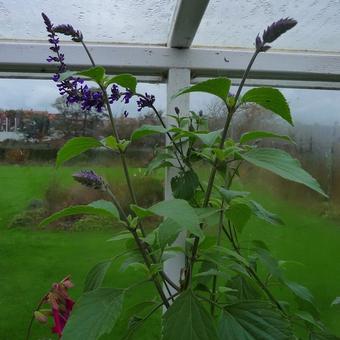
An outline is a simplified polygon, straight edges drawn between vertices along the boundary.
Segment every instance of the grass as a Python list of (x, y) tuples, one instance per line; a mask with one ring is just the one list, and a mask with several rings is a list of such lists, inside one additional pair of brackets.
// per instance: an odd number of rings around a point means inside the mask
[[(121, 251), (122, 244), (115, 242), (105, 242), (111, 235), (109, 231), (97, 232), (32, 231), (21, 229), (10, 229), (6, 227), (12, 216), (22, 210), (32, 198), (39, 199), (53, 176), (62, 176), (65, 185), (71, 184), (71, 174), (77, 168), (67, 167), (57, 170), (49, 166), (0, 166), (0, 178), (2, 185), (0, 199), (1, 218), (0, 223), (0, 339), (23, 339), (32, 310), (42, 296), (49, 288), (51, 283), (58, 280), (71, 273), (76, 286), (70, 293), (75, 297), (80, 295), (85, 275), (92, 265)], [(314, 294), (323, 319), (331, 329), (340, 335), (340, 307), (329, 307), (335, 297), (340, 295), (340, 253), (338, 249), (340, 242), (340, 228), (336, 223), (316, 215), (306, 208), (295, 207), (291, 204), (273, 200), (268, 193), (254, 197), (271, 211), (279, 213), (286, 223), (286, 227), (275, 227), (252, 220), (243, 232), (242, 239), (245, 245), (253, 239), (264, 239), (279, 259), (299, 261), (304, 265), (287, 264), (287, 277), (308, 286)], [(117, 287), (127, 287), (138, 277), (143, 280), (142, 274), (130, 269), (124, 274), (119, 272), (119, 265), (113, 265), (106, 280), (106, 286), (111, 284)], [(153, 292), (150, 283), (133, 290), (129, 295), (128, 304), (147, 298), (151, 300)], [(156, 316), (135, 338), (152, 340), (157, 338), (159, 324)], [(51, 337), (49, 328), (35, 324), (32, 339), (46, 339)], [(117, 167), (113, 170), (100, 168), (101, 172), (119, 180), (123, 175)], [(121, 324), (108, 339), (118, 339), (124, 328)], [(140, 169), (131, 170), (133, 175), (139, 175)]]

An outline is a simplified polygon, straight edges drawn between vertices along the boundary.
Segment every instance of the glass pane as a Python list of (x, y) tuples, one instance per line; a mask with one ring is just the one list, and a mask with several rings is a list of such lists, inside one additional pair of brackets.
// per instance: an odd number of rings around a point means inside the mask
[(340, 11), (340, 1), (326, 0), (321, 1), (313, 0), (292, 1), (280, 0), (265, 0), (261, 1), (255, 0), (226, 1), (222, 0), (211, 0), (201, 23), (194, 41), (194, 45), (229, 47), (233, 47), (252, 48), (255, 40), (256, 35), (273, 22), (277, 20), (288, 16), (292, 17), (298, 21), (298, 25), (290, 32), (279, 38), (273, 45), (277, 49), (305, 50), (328, 51), (340, 51), (340, 23), (339, 19)]
[[(251, 219), (241, 233), (241, 247), (251, 247), (251, 240), (264, 240), (274, 255), (281, 260), (296, 261), (304, 265), (292, 264), (285, 266), (287, 278), (307, 286), (315, 296), (317, 304), (321, 312), (321, 317), (333, 331), (340, 332), (337, 311), (330, 307), (330, 303), (339, 292), (340, 269), (338, 265), (340, 258), (338, 247), (340, 240), (340, 191), (339, 187), (340, 159), (340, 95), (339, 91), (295, 89), (281, 89), (289, 102), (295, 126), (291, 127), (280, 118), (257, 106), (251, 105), (237, 111), (232, 122), (231, 134), (237, 142), (241, 134), (250, 130), (267, 130), (290, 136), (297, 144), (291, 144), (273, 139), (255, 143), (259, 146), (281, 148), (300, 160), (303, 167), (317, 179), (323, 189), (330, 197), (329, 201), (299, 184), (292, 183), (264, 170), (243, 163), (239, 169), (240, 179), (236, 178), (233, 189), (251, 192), (251, 197), (270, 211), (280, 216), (286, 224), (282, 227), (276, 227), (260, 220)], [(209, 120), (209, 129), (216, 130), (222, 128), (226, 117), (225, 106), (211, 96), (194, 93), (191, 96), (191, 106), (196, 112), (200, 110)], [(285, 300), (294, 301), (288, 294), (279, 296)], [(197, 168), (198, 173), (202, 173), (205, 167), (202, 163)], [(229, 167), (236, 167), (235, 161)], [(235, 87), (231, 92), (235, 92)]]
[[(111, 200), (105, 192), (85, 187), (73, 180), (72, 174), (85, 169), (91, 169), (104, 178), (127, 212), (131, 202), (119, 156), (103, 148), (90, 151), (56, 169), (55, 158), (58, 150), (70, 137), (78, 135), (93, 136), (99, 140), (111, 134), (112, 130), (107, 116), (95, 116), (94, 112), (88, 113), (86, 120), (83, 111), (76, 107), (66, 107), (58, 95), (58, 91), (52, 80), (18, 80), (0, 79), (0, 180), (1, 184), (0, 203), (0, 255), (1, 289), (0, 308), (0, 339), (23, 339), (33, 311), (53, 282), (57, 282), (70, 273), (76, 286), (69, 293), (75, 300), (81, 294), (86, 273), (98, 262), (114, 257), (123, 251), (124, 243), (106, 241), (123, 228), (112, 220), (89, 216), (79, 216), (60, 221), (44, 228), (38, 226), (41, 220), (52, 213), (70, 205), (87, 203), (101, 199)], [(126, 155), (138, 202), (142, 206), (148, 207), (163, 199), (163, 169), (151, 176), (145, 176), (145, 163), (153, 157), (153, 146), (164, 143), (164, 139), (157, 135), (141, 139), (127, 147)], [(135, 100), (131, 100), (131, 104), (124, 106), (120, 101), (112, 105), (121, 138), (129, 139), (132, 130), (143, 124), (158, 124), (156, 118), (145, 108), (138, 113)], [(119, 269), (124, 260), (118, 260), (108, 273), (107, 280), (119, 287), (127, 287), (139, 275), (133, 270), (122, 275)], [(155, 105), (161, 109), (165, 108), (166, 84), (140, 84), (137, 91), (154, 94), (156, 98)], [(51, 326), (34, 323), (31, 339), (51, 339)], [(152, 286), (148, 284), (138, 293), (141, 301), (149, 301), (154, 297)], [(144, 335), (137, 339), (151, 339), (158, 329), (153, 327), (148, 330), (143, 329)], [(124, 328), (110, 335), (105, 339), (120, 338), (126, 333)], [(122, 115), (125, 109), (129, 112), (128, 118)], [(150, 229), (150, 221), (143, 225)]]
[(0, 24), (1, 28), (0, 39), (7, 39), (46, 40), (46, 34), (40, 12), (45, 12), (55, 24), (68, 23), (81, 30), (86, 40), (94, 42), (112, 42), (154, 44), (166, 44), (171, 19), (175, 4), (175, 0), (150, 0), (146, 1), (124, 0), (103, 0), (99, 1), (87, 0), (62, 0), (55, 2), (44, 0), (13, 0), (13, 1), (0, 1)]

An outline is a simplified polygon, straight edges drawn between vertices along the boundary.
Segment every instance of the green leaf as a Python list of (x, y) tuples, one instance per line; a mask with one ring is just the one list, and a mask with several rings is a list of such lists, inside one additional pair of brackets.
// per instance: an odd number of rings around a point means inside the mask
[(204, 144), (209, 146), (213, 146), (218, 138), (221, 136), (221, 130), (222, 132), (221, 128), (220, 130), (213, 131), (208, 133), (201, 133), (197, 134), (197, 136), (203, 143)]
[(199, 179), (196, 173), (192, 170), (190, 170), (183, 172), (184, 171), (179, 172), (176, 176), (172, 177), (171, 182), (171, 188), (173, 193), (173, 197), (186, 200), (191, 200), (194, 195), (196, 190), (199, 185)]
[(257, 340), (261, 339), (266, 340), (284, 340), (293, 339), (293, 336), (289, 322), (284, 316), (269, 303), (265, 301), (247, 300), (240, 302), (226, 307), (221, 317), (219, 324), (219, 333), (220, 339), (245, 340)]
[(119, 233), (113, 237), (107, 240), (108, 242), (117, 241), (125, 240), (129, 239), (133, 239), (133, 237), (131, 233), (132, 232), (126, 231)]
[(297, 296), (300, 298), (313, 304), (314, 300), (314, 298), (312, 294), (307, 287), (304, 286), (298, 283), (286, 280), (284, 280), (284, 284)]
[(263, 248), (257, 248), (256, 251), (262, 264), (264, 265), (270, 274), (281, 282), (284, 282), (285, 279), (282, 271), (277, 260), (272, 255), (269, 251)]
[(198, 236), (203, 237), (203, 234), (199, 226), (199, 219), (193, 207), (191, 207), (187, 201), (180, 199), (174, 199), (170, 200), (162, 201), (149, 208), (150, 211), (157, 215), (170, 218), (178, 224), (184, 229)]
[(221, 195), (226, 201), (228, 203), (235, 198), (240, 197), (245, 197), (249, 195), (251, 193), (247, 192), (231, 190), (220, 187), (218, 189)]
[(216, 330), (213, 319), (201, 303), (195, 296), (191, 290), (187, 290), (179, 296), (166, 312), (164, 316), (163, 340), (217, 340), (218, 336)]
[(130, 207), (133, 212), (134, 210), (134, 212), (138, 217), (143, 218), (148, 217), (153, 215), (153, 213), (149, 210), (138, 206), (133, 204), (131, 204)]
[(160, 223), (158, 231), (159, 231), (158, 236), (161, 249), (164, 249), (167, 245), (171, 245), (176, 239), (178, 235), (183, 229), (180, 225), (171, 219), (167, 218), (161, 223)]
[(88, 205), (81, 205), (71, 206), (53, 214), (45, 219), (39, 225), (44, 226), (53, 222), (61, 218), (74, 215), (83, 215), (81, 214), (90, 215), (94, 215), (98, 216), (109, 217), (119, 219), (119, 214), (117, 208), (110, 202), (104, 200), (100, 200), (92, 203)]
[(320, 322), (316, 321), (314, 317), (309, 313), (305, 311), (299, 311), (294, 314), (298, 317), (298, 318), (318, 328), (322, 331), (324, 330), (324, 328), (322, 324)]
[(285, 140), (291, 142), (293, 142), (291, 138), (289, 136), (285, 135), (281, 135), (268, 131), (251, 131), (243, 134), (242, 135), (240, 138), (240, 143), (242, 144), (251, 141), (259, 139), (268, 138), (275, 138)]
[(210, 79), (199, 83), (181, 90), (174, 96), (176, 97), (183, 94), (194, 92), (202, 92), (211, 94), (216, 96), (223, 100), (225, 103), (227, 100), (227, 98), (231, 84), (231, 81), (228, 79), (223, 77), (219, 77), (219, 78)]
[(99, 288), (88, 292), (84, 293), (77, 302), (74, 308), (63, 332), (63, 340), (95, 340), (100, 338), (104, 334), (109, 334), (116, 323), (122, 311), (124, 295), (124, 290), (113, 288)]
[(57, 168), (58, 167), (68, 160), (72, 159), (73, 158), (90, 149), (94, 148), (101, 147), (102, 145), (98, 140), (92, 137), (74, 137), (65, 143), (62, 148), (58, 151), (56, 163)]
[(340, 303), (340, 297), (336, 297), (331, 304), (332, 306), (335, 305), (339, 305)]
[(112, 260), (107, 260), (98, 263), (89, 271), (86, 277), (83, 291), (86, 292), (91, 291), (100, 287), (103, 281), (108, 270), (112, 263)]
[(154, 125), (150, 125), (144, 124), (133, 132), (131, 136), (131, 141), (134, 141), (140, 138), (144, 137), (148, 135), (163, 133), (166, 133), (167, 130), (162, 126)]
[(279, 224), (282, 225), (284, 224), (280, 217), (277, 215), (266, 210), (262, 205), (257, 202), (253, 200), (249, 200), (248, 206), (251, 208), (253, 214), (258, 218), (275, 225)]
[(297, 159), (292, 158), (289, 154), (284, 151), (279, 149), (265, 148), (259, 148), (257, 149), (253, 149), (247, 152), (240, 155), (243, 159), (256, 166), (263, 168), (272, 172), (284, 178), (295, 182), (300, 183), (308, 187), (326, 197), (327, 196), (321, 188), (319, 184), (312, 176), (302, 169), (300, 164)]
[(99, 84), (103, 81), (105, 74), (105, 69), (101, 66), (97, 66), (93, 67), (83, 71), (77, 72), (77, 75), (84, 76), (89, 78), (92, 80), (93, 80)]
[(147, 174), (149, 174), (157, 169), (165, 167), (173, 166), (172, 162), (170, 161), (174, 159), (173, 156), (169, 153), (158, 153), (151, 161), (148, 165), (147, 170)]
[(290, 124), (293, 125), (292, 119), (289, 106), (285, 98), (281, 92), (277, 89), (269, 87), (262, 87), (256, 88), (251, 89), (244, 94), (242, 98), (242, 103), (250, 102), (255, 103), (275, 113), (280, 116)]
[(109, 78), (105, 83), (106, 88), (107, 86), (114, 83), (120, 86), (128, 89), (134, 93), (136, 92), (137, 80), (133, 75), (129, 74), (122, 74)]
[(115, 137), (113, 136), (109, 136), (107, 137), (101, 141), (102, 145), (108, 148), (109, 148), (114, 151), (118, 150), (118, 143)]
[(244, 203), (232, 203), (229, 207), (225, 212), (225, 216), (235, 225), (241, 233), (243, 229), (246, 224), (250, 218), (252, 214), (252, 211), (248, 205)]
[(313, 300), (314, 300), (313, 296), (309, 290), (305, 287), (295, 282), (290, 281), (285, 278), (277, 260), (273, 257), (269, 251), (263, 248), (257, 248), (256, 251), (259, 256), (260, 260), (267, 269), (272, 276), (278, 280), (288, 288), (298, 297), (313, 304)]
[[(246, 300), (261, 299), (263, 296), (263, 292), (259, 287), (254, 281), (254, 280), (249, 277), (246, 276), (248, 275), (241, 272), (244, 270), (244, 266), (240, 267), (237, 268), (242, 269), (238, 273), (242, 273), (235, 276), (228, 282), (228, 286), (236, 290), (238, 290), (233, 295), (239, 299), (240, 300)], [(234, 271), (237, 271), (235, 265), (234, 267)]]

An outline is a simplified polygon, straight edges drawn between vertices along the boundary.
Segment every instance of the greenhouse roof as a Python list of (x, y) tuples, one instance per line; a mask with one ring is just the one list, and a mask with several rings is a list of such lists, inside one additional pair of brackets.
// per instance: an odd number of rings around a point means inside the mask
[[(299, 22), (294, 29), (278, 39), (271, 50), (258, 59), (253, 68), (253, 78), (338, 82), (340, 73), (339, 55), (340, 51), (340, 2), (332, 0), (313, 0), (292, 1), (278, 0), (194, 0), (103, 0), (99, 1), (87, 0), (61, 0), (54, 2), (43, 0), (0, 1), (0, 71), (5, 72), (50, 72), (50, 67), (43, 58), (46, 54), (46, 32), (41, 17), (41, 12), (46, 12), (55, 24), (70, 23), (82, 31), (85, 39), (89, 44), (99, 63), (105, 66), (112, 72), (131, 71), (137, 74), (161, 76), (171, 68), (189, 68), (195, 77), (225, 74), (226, 70), (229, 76), (238, 78), (247, 61), (253, 48), (256, 35), (264, 30), (269, 24), (283, 17), (292, 17)], [(65, 47), (70, 57), (69, 64), (77, 68), (88, 64), (78, 45), (68, 42)]]

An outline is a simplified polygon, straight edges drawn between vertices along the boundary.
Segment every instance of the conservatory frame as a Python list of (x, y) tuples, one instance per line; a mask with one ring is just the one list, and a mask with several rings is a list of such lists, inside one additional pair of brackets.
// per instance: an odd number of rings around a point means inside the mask
[[(148, 45), (110, 44), (88, 44), (89, 49), (98, 64), (104, 66), (109, 74), (123, 73), (129, 72), (135, 75), (143, 82), (167, 82), (167, 112), (173, 112), (176, 105), (182, 112), (189, 112), (189, 96), (183, 96), (175, 99), (171, 98), (178, 90), (206, 77), (225, 76), (231, 78), (234, 85), (238, 84), (240, 78), (250, 59), (253, 52), (245, 49), (191, 48), (192, 42), (210, 0), (178, 0), (171, 23), (167, 46)], [(259, 55), (252, 68), (247, 85), (277, 86), (281, 87), (340, 90), (340, 54), (334, 53), (309, 52), (295, 51), (290, 52), (280, 51), (270, 51)], [(48, 63), (44, 57), (49, 46), (45, 43), (32, 41), (0, 41), (0, 77), (7, 78), (50, 78), (56, 67)], [(68, 66), (72, 69), (77, 69), (89, 67), (90, 63), (81, 45), (66, 43), (63, 47), (65, 53), (68, 57)], [(183, 255), (168, 261), (165, 265), (165, 269), (174, 281), (178, 281), (180, 268), (184, 262)], [(170, 179), (175, 174), (168, 172), (166, 177), (165, 188), (166, 199), (171, 197)], [(181, 235), (176, 242), (183, 244), (185, 235)]]

